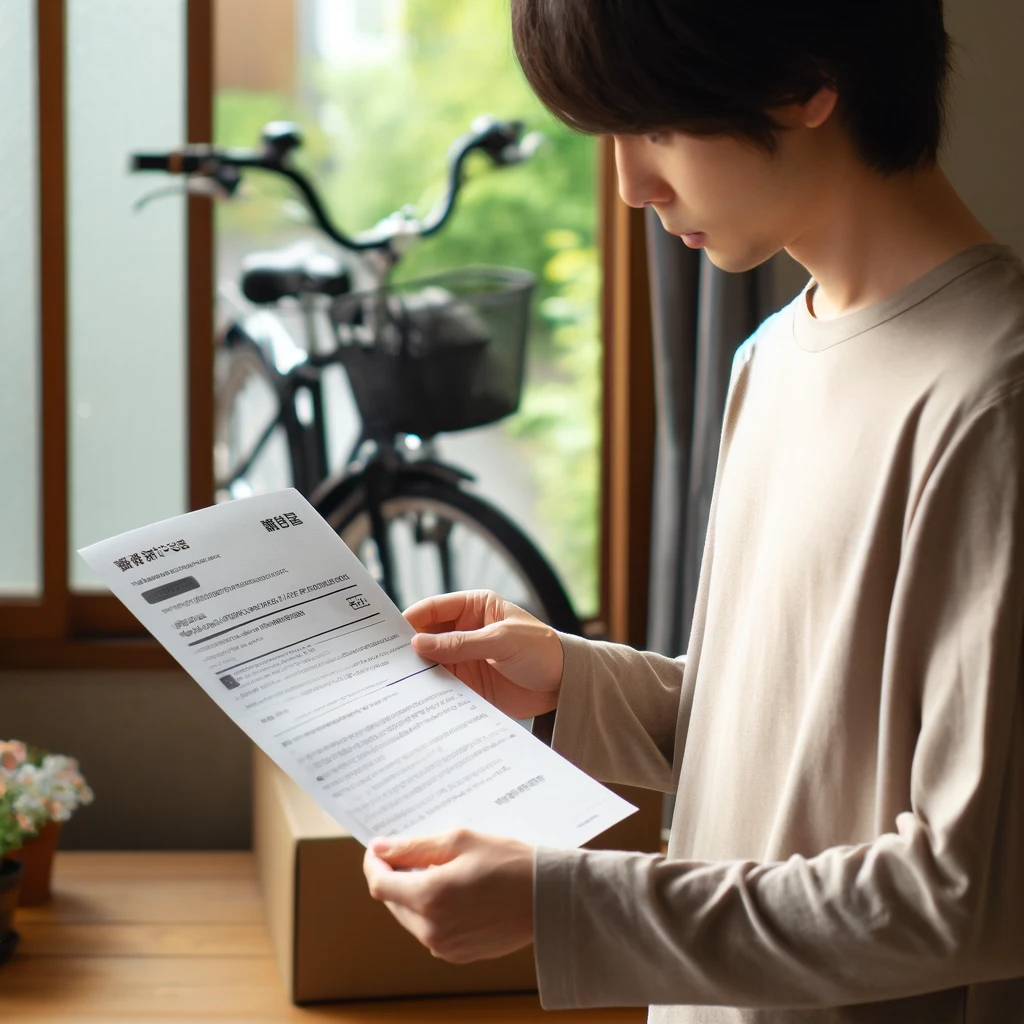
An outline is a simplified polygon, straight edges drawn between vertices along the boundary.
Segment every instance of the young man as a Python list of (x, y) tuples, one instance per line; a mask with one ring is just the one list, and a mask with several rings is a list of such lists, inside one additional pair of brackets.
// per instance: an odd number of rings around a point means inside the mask
[(519, 718), (559, 707), (555, 747), (596, 777), (678, 793), (668, 856), (539, 849), (465, 832), (423, 840), (375, 842), (365, 860), (370, 889), (434, 954), (455, 961), (498, 955), (533, 942), (544, 1006), (653, 1005), (654, 1021), (915, 1024), (1022, 1024), (1024, 1015), (1024, 267), (975, 220), (937, 167), (949, 46), (939, 0), (513, 0), (514, 38), (522, 69), (547, 106), (572, 126), (614, 136), (622, 197), (633, 206), (653, 205), (667, 229), (729, 271), (746, 270), (784, 248), (813, 275), (809, 288), (747, 341), (735, 359), (692, 636), (683, 662), (557, 634), (492, 593), (460, 594), (429, 600), (409, 610), (419, 652), (446, 665), (495, 704)]

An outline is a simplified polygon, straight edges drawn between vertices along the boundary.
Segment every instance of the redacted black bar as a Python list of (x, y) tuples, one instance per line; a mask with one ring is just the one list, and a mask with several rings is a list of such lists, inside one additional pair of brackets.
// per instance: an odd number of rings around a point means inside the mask
[(192, 575), (177, 579), (142, 592), (142, 597), (151, 605), (170, 599), (200, 588), (200, 582)]

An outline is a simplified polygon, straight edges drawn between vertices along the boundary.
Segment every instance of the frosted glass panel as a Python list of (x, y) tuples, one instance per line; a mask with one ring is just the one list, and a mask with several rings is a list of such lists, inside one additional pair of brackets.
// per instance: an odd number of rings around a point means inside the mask
[(167, 178), (126, 173), (130, 151), (176, 147), (185, 139), (186, 69), (184, 0), (75, 0), (67, 5), (67, 57), (69, 306), (70, 582), (74, 587), (91, 587), (95, 581), (74, 549), (110, 535), (185, 511), (187, 494), (186, 323), (186, 213), (183, 196), (163, 198), (136, 212), (132, 206), (141, 195), (172, 182)]
[(36, 171), (38, 158), (37, 144), (35, 0), (4, 0), (0, 5), (0, 115), (0, 362), (0, 524), (0, 595), (32, 596), (38, 593), (40, 581), (39, 492), (38, 272)]

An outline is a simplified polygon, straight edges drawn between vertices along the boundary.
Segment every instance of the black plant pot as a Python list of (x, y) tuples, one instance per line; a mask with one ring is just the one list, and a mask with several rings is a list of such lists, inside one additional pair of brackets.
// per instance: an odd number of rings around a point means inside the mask
[(0, 966), (4, 963), (14, 951), (19, 939), (18, 933), (12, 929), (13, 915), (18, 903), (19, 890), (23, 873), (22, 864), (18, 861), (5, 859), (0, 861)]

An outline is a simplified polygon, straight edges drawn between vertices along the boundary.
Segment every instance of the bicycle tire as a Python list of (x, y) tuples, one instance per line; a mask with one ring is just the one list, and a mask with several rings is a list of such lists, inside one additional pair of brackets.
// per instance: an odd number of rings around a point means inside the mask
[[(527, 610), (560, 631), (580, 635), (583, 628), (556, 574), (533, 543), (517, 525), (487, 501), (440, 477), (426, 474), (412, 465), (397, 469), (394, 484), (382, 504), (383, 519), (390, 524), (396, 521), (396, 512), (406, 515), (418, 509), (435, 514), (441, 512), (451, 521), (475, 532), (508, 562), (536, 599)], [(358, 475), (346, 479), (325, 494), (315, 503), (318, 511), (343, 540), (357, 541), (348, 545), (359, 555), (360, 541), (368, 540), (370, 534), (365, 482)], [(461, 579), (456, 589), (496, 589), (482, 578), (477, 586), (469, 576)], [(361, 516), (365, 522), (360, 530), (353, 533), (353, 526)], [(417, 593), (416, 598), (430, 595)]]
[[(238, 445), (234, 442), (232, 417), (240, 396), (253, 380), (258, 380), (265, 386), (268, 397), (273, 395), (276, 404), (276, 390), (259, 352), (252, 343), (243, 342), (230, 345), (218, 345), (215, 355), (214, 392), (214, 457), (217, 498), (238, 497), (227, 484), (226, 479), (237, 466), (242, 454), (238, 449), (247, 452), (254, 446), (254, 439), (250, 439), (248, 444)], [(276, 454), (276, 459), (281, 465), (274, 467), (272, 479), (263, 481), (252, 487), (253, 491), (274, 490), (293, 485), (294, 471), (287, 451), (283, 454)], [(258, 421), (261, 426), (269, 427), (273, 416), (268, 416)]]

